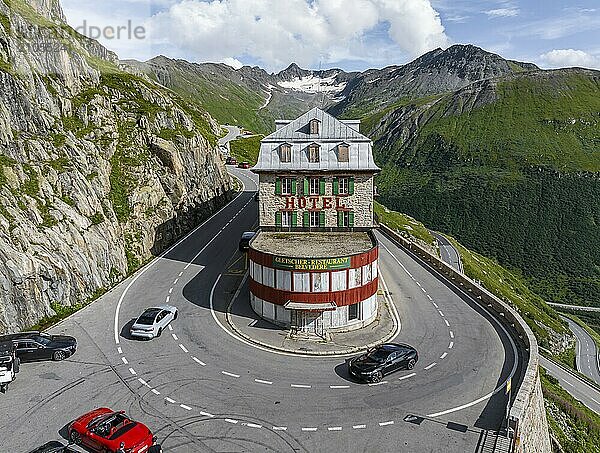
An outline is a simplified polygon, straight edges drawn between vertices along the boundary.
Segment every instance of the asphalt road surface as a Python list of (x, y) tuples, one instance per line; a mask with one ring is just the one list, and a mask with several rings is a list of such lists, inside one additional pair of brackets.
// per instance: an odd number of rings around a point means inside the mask
[[(440, 280), (380, 233), (381, 246), (380, 270), (403, 323), (397, 340), (417, 347), (421, 358), (414, 370), (395, 373), (376, 386), (357, 383), (348, 378), (343, 357), (302, 357), (262, 350), (240, 339), (226, 327), (225, 312), (245, 274), (245, 257), (237, 250), (240, 233), (257, 227), (254, 175), (245, 170), (231, 169), (245, 183), (245, 191), (175, 246), (95, 302), (50, 330), (76, 336), (80, 348), (74, 356), (64, 361), (24, 364), (7, 394), (0, 396), (0, 451), (21, 452), (66, 436), (66, 427), (75, 417), (101, 405), (124, 411), (151, 427), (167, 452), (398, 452), (463, 452), (492, 451), (485, 447), (501, 424), (506, 405), (503, 386), (518, 361), (512, 340), (465, 295), (458, 296), (447, 281)], [(158, 339), (137, 342), (128, 336), (128, 326), (146, 307), (167, 302), (179, 308), (179, 318)]]
[(441, 259), (460, 272), (463, 272), (462, 262), (460, 256), (460, 255), (456, 249), (452, 244), (446, 237), (439, 233), (431, 231), (431, 232), (438, 241), (440, 251)]
[(567, 321), (571, 330), (577, 338), (576, 359), (577, 369), (582, 373), (600, 385), (600, 368), (597, 346), (593, 339), (586, 330), (579, 326), (577, 323), (566, 317), (561, 317), (566, 321)]
[(236, 126), (224, 125), (226, 126), (221, 126), (228, 131), (228, 134), (218, 140), (218, 144), (221, 145), (225, 145), (239, 136), (241, 132), (240, 128)]

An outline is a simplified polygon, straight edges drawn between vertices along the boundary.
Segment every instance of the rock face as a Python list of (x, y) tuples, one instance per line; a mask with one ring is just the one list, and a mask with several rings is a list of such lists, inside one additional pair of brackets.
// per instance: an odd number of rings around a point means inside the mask
[(148, 80), (125, 72), (119, 68), (116, 56), (96, 42), (79, 35), (67, 26), (57, 0), (0, 1), (0, 191), (0, 333), (26, 328), (61, 307), (82, 303), (118, 281), (190, 229), (231, 196), (230, 180), (215, 146), (218, 125), (207, 113)]

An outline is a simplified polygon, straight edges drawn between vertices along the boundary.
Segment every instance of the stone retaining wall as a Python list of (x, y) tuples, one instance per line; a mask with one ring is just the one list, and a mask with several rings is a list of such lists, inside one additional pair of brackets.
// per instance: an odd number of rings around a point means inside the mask
[(473, 300), (479, 303), (484, 309), (501, 322), (516, 342), (521, 351), (523, 366), (525, 370), (522, 382), (512, 382), (513, 395), (516, 391), (509, 413), (509, 426), (514, 433), (513, 452), (518, 453), (528, 453), (533, 452), (548, 453), (552, 451), (550, 441), (538, 368), (539, 355), (537, 342), (530, 328), (522, 318), (514, 309), (465, 275), (459, 272), (415, 243), (411, 242), (384, 225), (380, 225), (380, 229), (395, 240), (401, 247), (413, 253), (433, 267), (460, 287), (472, 295)]

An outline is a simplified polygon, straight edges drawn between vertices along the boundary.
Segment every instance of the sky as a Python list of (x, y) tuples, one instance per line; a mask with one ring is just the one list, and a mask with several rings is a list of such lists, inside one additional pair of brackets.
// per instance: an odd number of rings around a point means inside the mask
[(574, 66), (600, 69), (600, 0), (262, 0), (61, 0), (62, 5), (70, 25), (82, 33), (98, 40), (122, 59), (147, 60), (159, 55), (196, 62), (223, 62), (237, 68), (243, 65), (259, 66), (271, 72), (278, 72), (294, 61), (303, 68), (322, 69), (337, 67), (351, 72), (406, 63), (430, 50), (455, 44), (473, 44), (509, 59), (532, 62), (543, 68), (569, 67)]

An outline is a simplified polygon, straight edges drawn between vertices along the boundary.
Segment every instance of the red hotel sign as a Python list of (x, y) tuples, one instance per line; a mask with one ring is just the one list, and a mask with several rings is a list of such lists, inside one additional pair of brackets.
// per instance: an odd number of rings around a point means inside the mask
[(285, 209), (314, 209), (312, 210), (329, 209), (344, 210), (348, 208), (342, 203), (343, 197), (304, 197), (286, 196), (286, 204)]

